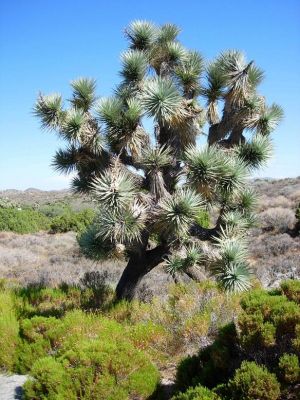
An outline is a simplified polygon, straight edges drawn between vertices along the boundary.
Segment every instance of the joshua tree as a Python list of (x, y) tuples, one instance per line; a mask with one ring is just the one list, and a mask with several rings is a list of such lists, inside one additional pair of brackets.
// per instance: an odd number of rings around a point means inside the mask
[[(98, 214), (93, 224), (78, 240), (85, 254), (98, 260), (114, 257), (126, 259), (127, 263), (116, 289), (117, 298), (132, 299), (140, 279), (162, 262), (174, 277), (180, 272), (195, 278), (197, 274), (195, 267), (204, 266), (210, 270), (225, 289), (234, 291), (248, 288), (250, 284), (250, 268), (247, 262), (245, 233), (254, 221), (255, 196), (247, 179), (252, 170), (259, 167), (269, 158), (272, 148), (270, 135), (284, 114), (278, 105), (267, 106), (263, 97), (256, 92), (264, 74), (252, 61), (248, 63), (241, 52), (233, 50), (222, 53), (213, 62), (205, 63), (199, 52), (186, 50), (177, 39), (179, 32), (178, 26), (170, 24), (158, 26), (146, 21), (133, 21), (125, 31), (130, 47), (121, 55), (122, 69), (120, 73), (122, 79), (112, 97), (97, 99), (95, 92), (96, 84), (93, 79), (81, 78), (71, 83), (73, 94), (67, 109), (63, 107), (61, 95), (55, 94), (47, 96), (40, 95), (35, 106), (35, 113), (41, 120), (43, 127), (56, 131), (67, 143), (67, 147), (56, 152), (53, 164), (58, 171), (64, 173), (77, 173), (71, 184), (75, 192), (91, 194), (97, 202)], [(206, 136), (202, 130), (207, 127), (207, 144), (201, 147), (197, 146), (197, 136)], [(209, 226), (205, 226), (199, 217), (205, 212), (212, 216)], [(152, 124), (152, 132), (147, 128)]]

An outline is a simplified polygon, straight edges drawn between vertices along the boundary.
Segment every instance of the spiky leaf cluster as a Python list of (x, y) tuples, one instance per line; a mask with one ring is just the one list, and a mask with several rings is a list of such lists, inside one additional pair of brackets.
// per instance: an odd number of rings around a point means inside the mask
[(172, 196), (168, 196), (161, 200), (158, 205), (156, 226), (157, 224), (159, 231), (172, 238), (182, 238), (186, 236), (192, 223), (203, 206), (203, 201), (200, 195), (188, 188), (184, 188), (182, 189), (178, 189)]
[[(95, 79), (80, 78), (71, 82), (71, 96), (64, 107), (61, 95), (38, 96), (34, 111), (44, 129), (55, 130), (67, 145), (56, 153), (52, 164), (60, 173), (73, 173), (72, 186), (76, 192), (91, 194), (99, 211), (93, 226), (81, 237), (80, 244), (86, 254), (99, 260), (108, 257), (130, 257), (137, 254), (146, 261), (154, 254), (156, 264), (165, 260), (169, 273), (184, 272), (194, 266), (209, 262), (216, 277), (226, 289), (235, 291), (248, 288), (249, 276), (243, 239), (247, 230), (254, 222), (255, 199), (252, 190), (247, 190), (249, 173), (265, 164), (272, 152), (272, 143), (269, 137), (283, 116), (282, 108), (275, 104), (269, 105), (257, 89), (265, 73), (252, 61), (248, 62), (242, 52), (235, 50), (226, 51), (207, 63), (199, 52), (185, 48), (179, 40), (180, 29), (174, 24), (155, 25), (151, 22), (139, 20), (133, 22), (124, 30), (129, 46), (121, 55), (121, 81), (110, 97), (97, 99)], [(202, 226), (197, 217), (201, 209), (209, 212), (212, 208), (219, 213), (213, 226)], [(214, 261), (204, 259), (200, 250), (202, 240), (211, 242), (218, 255)], [(201, 134), (208, 124), (208, 145), (200, 148), (196, 145)], [(149, 239), (155, 235), (158, 239), (157, 249)]]
[(233, 292), (239, 292), (248, 289), (251, 285), (251, 277), (252, 273), (247, 261), (247, 248), (245, 240), (242, 236), (237, 234), (236, 227), (228, 227), (224, 230), (222, 230), (220, 237), (216, 239), (218, 251), (218, 256), (211, 263), (210, 267), (213, 274), (225, 290)]

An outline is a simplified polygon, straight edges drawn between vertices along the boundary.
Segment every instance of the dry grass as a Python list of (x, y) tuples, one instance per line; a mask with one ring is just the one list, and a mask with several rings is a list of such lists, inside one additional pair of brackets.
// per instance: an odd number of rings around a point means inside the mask
[[(44, 233), (22, 235), (0, 232), (0, 277), (13, 279), (25, 285), (31, 283), (40, 282), (52, 286), (57, 286), (62, 282), (77, 283), (87, 271), (107, 271), (107, 281), (114, 286), (117, 282), (124, 267), (124, 263), (105, 262), (101, 264), (96, 264), (80, 255), (75, 234), (70, 232), (63, 234), (51, 235)], [(292, 277), (300, 278), (300, 238), (293, 238), (285, 232), (294, 224), (294, 216), (296, 208), (300, 201), (300, 177), (293, 179), (271, 180), (254, 180), (253, 186), (260, 196), (258, 211), (261, 219), (265, 223), (269, 221), (266, 227), (275, 228), (269, 232), (265, 232), (260, 228), (252, 230), (250, 244), (251, 259), (258, 277), (262, 282), (264, 286), (277, 286), (280, 280)], [(13, 190), (0, 192), (0, 196), (15, 202), (25, 204), (43, 204), (48, 203), (50, 198), (54, 201), (64, 201), (72, 204), (73, 208), (87, 207), (86, 199), (71, 194), (67, 191), (49, 192), (45, 192), (33, 189), (22, 192)], [(138, 291), (138, 297), (146, 301), (154, 295), (164, 295), (171, 280), (162, 268), (157, 268), (145, 277)]]
[[(0, 232), (0, 278), (8, 278), (25, 285), (36, 283), (40, 282), (48, 286), (57, 286), (63, 282), (68, 283), (78, 283), (86, 272), (93, 271), (107, 272), (107, 283), (115, 286), (125, 265), (121, 263), (109, 261), (101, 263), (96, 263), (86, 258), (81, 255), (79, 249), (76, 239), (76, 234), (71, 232), (53, 235), (42, 232), (34, 234), (30, 234), (20, 235), (8, 232)], [(145, 279), (139, 290), (139, 297), (145, 300), (166, 289), (171, 280), (169, 276), (161, 269), (158, 268), (150, 273)]]

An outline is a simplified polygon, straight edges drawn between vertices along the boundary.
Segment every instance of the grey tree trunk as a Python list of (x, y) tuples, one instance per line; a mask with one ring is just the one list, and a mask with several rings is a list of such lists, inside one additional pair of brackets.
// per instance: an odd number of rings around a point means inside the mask
[(118, 301), (124, 299), (129, 301), (133, 299), (136, 293), (136, 290), (142, 278), (150, 272), (154, 268), (162, 262), (164, 258), (168, 253), (169, 249), (164, 246), (160, 245), (153, 249), (141, 252), (141, 253), (132, 255), (129, 260), (127, 265), (124, 270), (118, 283), (116, 289), (116, 297)]

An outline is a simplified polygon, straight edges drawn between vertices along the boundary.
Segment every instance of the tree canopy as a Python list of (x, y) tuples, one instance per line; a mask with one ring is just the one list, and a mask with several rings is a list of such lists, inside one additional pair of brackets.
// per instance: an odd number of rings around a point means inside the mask
[[(117, 297), (131, 299), (141, 278), (159, 264), (164, 263), (167, 271), (175, 277), (182, 271), (195, 279), (198, 268), (208, 268), (226, 290), (243, 290), (249, 288), (251, 270), (247, 260), (247, 231), (255, 221), (255, 194), (251, 188), (249, 177), (254, 170), (263, 166), (272, 153), (271, 133), (283, 117), (283, 110), (276, 104), (268, 105), (257, 89), (264, 76), (263, 71), (252, 61), (247, 61), (243, 53), (236, 50), (225, 51), (208, 63), (197, 51), (186, 49), (177, 38), (181, 30), (174, 24), (156, 25), (147, 21), (134, 21), (124, 31), (130, 47), (121, 54), (121, 81), (110, 98), (97, 98), (95, 79), (81, 78), (71, 82), (72, 96), (65, 108), (61, 95), (39, 95), (34, 110), (44, 128), (57, 132), (66, 142), (66, 147), (57, 151), (53, 161), (54, 168), (61, 173), (76, 173), (71, 185), (74, 191), (92, 195), (98, 206), (98, 213), (94, 222), (80, 239), (80, 244), (85, 254), (98, 260), (113, 257), (127, 259), (128, 263), (117, 287)], [(201, 212), (210, 214), (210, 226), (199, 223)], [(207, 145), (198, 147), (196, 139), (202, 135), (207, 135)], [(152, 125), (152, 131), (145, 128)]]

